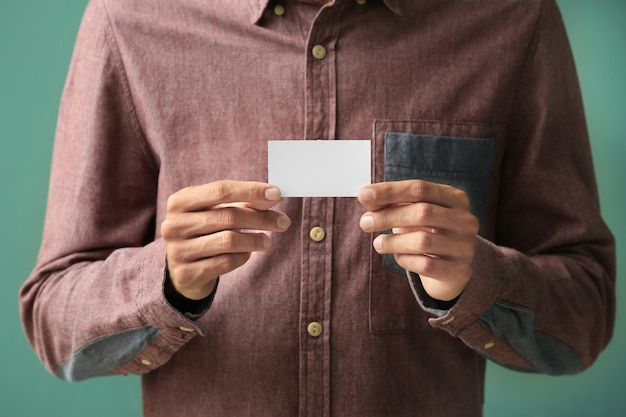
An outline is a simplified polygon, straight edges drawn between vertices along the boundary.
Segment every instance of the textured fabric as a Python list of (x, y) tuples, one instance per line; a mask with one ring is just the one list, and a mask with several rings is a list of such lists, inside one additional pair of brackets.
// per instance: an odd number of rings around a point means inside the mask
[[(566, 35), (554, 0), (386, 0), (339, 0), (323, 5), (315, 1), (283, 1), (285, 14), (275, 13), (275, 3), (257, 0), (92, 0), (85, 13), (60, 109), (43, 242), (36, 268), (21, 290), (21, 310), (26, 334), (45, 365), (59, 375), (88, 346), (112, 347), (102, 342), (133, 329), (154, 328), (146, 347), (104, 374), (142, 373), (145, 416), (480, 416), (482, 412), (485, 357), (513, 369), (558, 374), (588, 368), (611, 338), (614, 318), (615, 242), (601, 218), (580, 93)], [(385, 136), (397, 132), (412, 144), (425, 138), (447, 138), (460, 164), (471, 141), (490, 140), (488, 177), (473, 194), (484, 196), (471, 281), (451, 310), (436, 309), (422, 296), (413, 276), (386, 268), (358, 223), (364, 209), (354, 198), (289, 198), (277, 205), (294, 221), (288, 232), (274, 235), (270, 251), (254, 255), (245, 266), (222, 277), (209, 310), (193, 321), (173, 308), (164, 297), (165, 248), (160, 233), (168, 196), (182, 188), (221, 179), (267, 181), (267, 141), (281, 139), (372, 140), (372, 182), (385, 180)], [(401, 155), (412, 166), (429, 166), (426, 154)], [(325, 240), (311, 241), (308, 231), (317, 225), (325, 229)], [(320, 322), (322, 334), (313, 338), (306, 331), (310, 322)], [(315, 45), (325, 46), (325, 56), (311, 54)]]

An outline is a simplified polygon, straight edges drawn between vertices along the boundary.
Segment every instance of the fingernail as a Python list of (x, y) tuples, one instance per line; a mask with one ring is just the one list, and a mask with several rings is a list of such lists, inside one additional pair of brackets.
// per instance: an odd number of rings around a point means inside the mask
[(383, 235), (380, 235), (374, 239), (373, 244), (374, 249), (378, 252), (380, 252), (382, 249), (382, 241), (384, 237)]
[(370, 188), (364, 188), (359, 191), (358, 196), (359, 200), (364, 202), (368, 202), (372, 201), (376, 198), (376, 194), (374, 190)]
[(267, 200), (274, 201), (280, 200), (281, 196), (281, 193), (279, 189), (275, 187), (272, 187), (265, 190), (265, 197)]
[(372, 216), (368, 215), (365, 215), (361, 217), (360, 222), (360, 226), (363, 230), (367, 231), (372, 229), (374, 225), (374, 221)]
[(285, 230), (290, 227), (291, 221), (288, 216), (284, 215), (282, 215), (278, 217), (277, 222), (277, 226), (281, 229), (285, 229)]

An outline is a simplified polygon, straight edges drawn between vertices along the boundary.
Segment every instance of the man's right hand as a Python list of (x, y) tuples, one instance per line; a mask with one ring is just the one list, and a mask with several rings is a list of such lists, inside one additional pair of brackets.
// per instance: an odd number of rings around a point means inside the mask
[(161, 226), (161, 233), (166, 245), (166, 250), (169, 273), (174, 288), (184, 297), (194, 300), (199, 300), (211, 295), (218, 277), (241, 266), (247, 262), (252, 252), (267, 250), (271, 244), (271, 238), (261, 231), (282, 232), (289, 228), (291, 221), (285, 213), (269, 209), (281, 200), (280, 190), (274, 186), (265, 183), (232, 181), (218, 181), (212, 183), (185, 188), (175, 193), (168, 199), (166, 216)]

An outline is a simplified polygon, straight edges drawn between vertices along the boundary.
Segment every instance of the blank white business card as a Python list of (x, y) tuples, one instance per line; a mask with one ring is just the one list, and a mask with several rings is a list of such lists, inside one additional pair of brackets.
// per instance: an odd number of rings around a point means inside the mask
[(365, 140), (278, 140), (268, 142), (268, 182), (277, 186), (281, 191), (282, 197), (356, 197), (361, 187), (371, 183), (371, 141)]

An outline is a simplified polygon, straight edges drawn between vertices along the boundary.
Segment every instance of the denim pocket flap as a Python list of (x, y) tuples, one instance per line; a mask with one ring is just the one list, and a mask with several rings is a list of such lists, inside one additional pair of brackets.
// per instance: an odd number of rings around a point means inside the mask
[(417, 179), (450, 185), (467, 193), (470, 201), (473, 214), (482, 219), (490, 179), (495, 147), (495, 138), (466, 138), (422, 135), (418, 134), (387, 132), (384, 139), (384, 150), (385, 166), (384, 171), (385, 181), (396, 181), (412, 179)]

